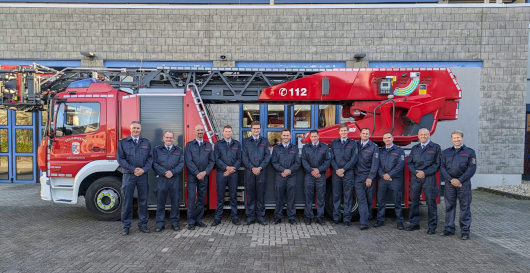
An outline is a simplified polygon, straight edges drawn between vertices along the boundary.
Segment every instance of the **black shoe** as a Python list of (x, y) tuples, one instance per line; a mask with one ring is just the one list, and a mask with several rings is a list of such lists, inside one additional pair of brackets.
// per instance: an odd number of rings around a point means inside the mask
[(125, 236), (128, 235), (129, 235), (129, 228), (123, 228), (122, 233), (121, 234)]
[(180, 231), (180, 229), (179, 225), (172, 225), (171, 228), (172, 229), (175, 231)]
[(237, 226), (241, 225), (241, 223), (239, 219), (232, 219), (232, 223)]
[(221, 220), (215, 219), (213, 223), (212, 222), (212, 226), (216, 226), (220, 224), (221, 222)]
[(207, 225), (202, 222), (196, 222), (195, 225), (196, 226), (203, 228), (207, 227)]
[(418, 225), (411, 225), (407, 227), (406, 230), (409, 231), (419, 230), (420, 228), (420, 226)]
[(190, 230), (195, 230), (195, 225), (192, 225), (188, 224), (187, 229)]
[(427, 234), (432, 235), (434, 235), (436, 233), (435, 229), (431, 228), (429, 228), (427, 232)]
[(149, 228), (147, 227), (139, 227), (139, 230), (143, 233), (150, 233), (151, 232)]
[(263, 226), (267, 225), (268, 223), (264, 220), (259, 220), (257, 221), (258, 223), (259, 224)]
[(360, 230), (364, 230), (369, 229), (369, 226), (360, 226)]
[(345, 222), (344, 224), (346, 227), (350, 227), (352, 225), (351, 222), (347, 221), (349, 222)]
[(333, 220), (332, 223), (336, 225), (340, 223), (339, 222), (338, 220)]
[(292, 225), (296, 225), (297, 223), (295, 219), (289, 219), (288, 222)]
[(245, 223), (245, 225), (251, 225), (256, 223), (256, 221), (254, 220), (247, 220)]
[(155, 232), (160, 232), (164, 230), (166, 228), (163, 226), (159, 226), (161, 227), (157, 227), (155, 230)]
[(376, 223), (372, 226), (375, 228), (379, 227), (384, 226), (384, 222), (380, 221), (376, 221)]
[[(304, 221), (306, 225), (311, 225), (312, 220), (310, 219), (312, 218), (306, 218)], [(318, 222), (318, 219), (317, 220)]]
[(464, 240), (469, 240), (470, 236), (469, 238), (469, 234), (462, 234), (461, 239)]
[(455, 234), (456, 233), (444, 230), (441, 234), (440, 232), (440, 236), (451, 236)]
[(320, 218), (316, 218), (315, 222), (320, 225), (322, 225), (326, 222), (324, 220)]
[(272, 223), (275, 225), (280, 224), (282, 221), (282, 219), (277, 219)]
[(396, 224), (398, 230), (404, 230), (405, 229), (403, 223), (402, 222), (398, 222), (397, 225)]

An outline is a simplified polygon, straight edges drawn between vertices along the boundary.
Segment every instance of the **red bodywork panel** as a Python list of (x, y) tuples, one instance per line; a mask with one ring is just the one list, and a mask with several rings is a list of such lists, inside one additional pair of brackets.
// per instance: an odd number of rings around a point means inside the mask
[[(353, 139), (360, 139), (360, 129), (368, 128), (373, 131), (371, 139), (376, 142), (382, 142), (382, 135), (392, 129), (392, 122), (394, 116), (394, 142), (399, 145), (407, 145), (416, 140), (418, 135), (410, 133), (414, 125), (420, 123), (420, 119), (428, 114), (432, 114), (432, 122), (421, 124), (433, 133), (439, 120), (455, 120), (458, 115), (458, 101), (461, 97), (461, 90), (452, 72), (447, 68), (373, 68), (355, 69), (351, 68), (326, 71), (264, 89), (258, 100), (265, 102), (277, 102), (281, 101), (323, 103), (335, 102), (343, 105), (342, 114), (343, 118), (354, 118), (355, 122), (347, 123), (350, 128), (349, 137)], [(379, 94), (379, 82), (386, 79), (391, 80), (395, 106), (395, 115), (392, 115), (392, 101), (381, 105), (389, 96)], [(320, 140), (329, 144), (334, 139), (338, 137), (338, 125), (320, 130)], [(305, 138), (305, 143), (309, 142), (309, 138)], [(374, 111), (377, 107), (376, 113), (374, 119)]]
[[(86, 132), (80, 132), (70, 135), (66, 132), (55, 132), (55, 136), (51, 142), (51, 147), (49, 151), (49, 160), (50, 166), (49, 173), (51, 177), (75, 177), (80, 169), (90, 162), (96, 160), (108, 160), (116, 159), (117, 129), (117, 111), (116, 107), (118, 106), (117, 96), (125, 93), (117, 90), (107, 84), (101, 83), (93, 83), (87, 88), (71, 88), (56, 95), (54, 100), (66, 99), (68, 104), (74, 104), (77, 102), (91, 102), (99, 105), (100, 109), (100, 119), (99, 127), (95, 128), (86, 128)], [(54, 108), (55, 113), (59, 112), (60, 104), (55, 103)], [(51, 127), (54, 128), (57, 121), (57, 114), (54, 114), (55, 119)], [(42, 145), (45, 144), (43, 140), (39, 151), (43, 150)], [(130, 113), (135, 110), (129, 109)]]
[[(454, 120), (458, 118), (458, 101), (461, 97), (461, 90), (451, 70), (447, 68), (350, 68), (322, 72), (264, 89), (258, 100), (265, 102), (274, 102), (285, 101), (307, 103), (325, 103), (335, 102), (342, 105), (342, 118), (354, 118), (355, 122), (347, 122), (349, 129), (349, 137), (356, 140), (360, 139), (360, 132), (362, 128), (369, 128), (372, 132), (371, 141), (382, 143), (383, 134), (392, 130), (394, 137), (394, 143), (398, 145), (407, 145), (417, 140), (417, 133), (412, 133), (421, 127), (429, 128), (432, 135), (439, 120)], [(333, 139), (339, 138), (338, 125), (319, 130), (320, 141), (330, 145)], [(393, 104), (389, 101), (384, 103), (390, 96), (379, 93), (379, 85), (381, 80), (391, 80), (391, 90), (388, 94), (393, 94), (394, 108), (395, 113), (393, 115)], [(408, 209), (410, 176), (407, 166), (405, 168), (404, 194), (405, 206)], [(302, 142), (310, 142), (308, 133)], [(422, 117), (428, 120), (419, 126)], [(332, 173), (328, 170), (326, 178)], [(376, 198), (374, 193), (374, 208)]]

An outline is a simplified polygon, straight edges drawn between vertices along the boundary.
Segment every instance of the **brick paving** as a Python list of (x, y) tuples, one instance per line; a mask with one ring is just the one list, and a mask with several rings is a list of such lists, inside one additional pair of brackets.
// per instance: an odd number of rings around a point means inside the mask
[[(526, 272), (530, 272), (529, 213), (530, 201), (512, 199), (483, 192), (474, 192), (472, 207), (473, 219), (471, 241), (461, 241), (458, 236), (446, 238), (436, 235), (427, 235), (425, 220), (419, 232), (396, 231), (395, 224), (391, 216), (384, 227), (360, 231), (357, 222), (350, 228), (339, 225), (310, 225), (300, 224), (293, 226), (286, 224), (262, 226), (232, 226), (227, 214), (220, 226), (211, 227), (212, 213), (206, 214), (205, 221), (209, 226), (191, 231), (184, 229), (178, 233), (167, 229), (160, 233), (143, 234), (133, 227), (129, 236), (120, 236), (121, 227), (120, 222), (103, 222), (92, 219), (83, 204), (72, 206), (51, 203), (39, 200), (39, 184), (0, 184), (0, 207), (2, 219), (0, 223), (0, 272)], [(439, 204), (440, 223), (438, 231), (442, 230), (444, 204)], [(154, 230), (154, 215), (152, 211), (149, 226)], [(303, 221), (302, 211), (298, 211), (298, 221)], [(426, 209), (421, 209), (423, 221), (426, 217)], [(181, 227), (185, 222), (185, 212), (181, 220)], [(268, 211), (267, 215), (270, 221), (273, 215)]]

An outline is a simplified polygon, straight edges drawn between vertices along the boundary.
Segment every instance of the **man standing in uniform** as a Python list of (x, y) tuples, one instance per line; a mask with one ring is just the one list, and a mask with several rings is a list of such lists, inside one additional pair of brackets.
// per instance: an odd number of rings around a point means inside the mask
[(214, 152), (217, 171), (216, 179), (217, 187), (217, 206), (214, 218), (213, 226), (220, 225), (223, 211), (226, 187), (228, 184), (232, 223), (235, 225), (241, 225), (237, 212), (237, 197), (238, 175), (237, 171), (241, 165), (241, 150), (240, 143), (236, 140), (232, 140), (232, 128), (230, 125), (226, 125), (223, 129), (223, 138), (216, 143)]
[(354, 167), (358, 157), (357, 152), (357, 143), (354, 141), (348, 138), (348, 133), (349, 127), (343, 123), (338, 126), (340, 137), (332, 141), (331, 146), (331, 164), (333, 168), (332, 180), (333, 202), (333, 223), (337, 225), (340, 221), (340, 210), (341, 200), (344, 204), (344, 225), (351, 226), (352, 193), (353, 192), (354, 176)]
[(326, 180), (325, 173), (330, 164), (331, 158), (329, 151), (328, 145), (319, 142), (319, 134), (317, 130), (311, 130), (310, 135), (311, 143), (305, 144), (302, 150), (302, 165), (306, 173), (304, 178), (305, 210), (305, 224), (310, 225), (314, 216), (312, 207), (315, 196), (315, 189), (316, 191), (316, 203), (317, 210), (316, 223), (322, 225), (324, 221), (325, 194), (326, 190)]
[(404, 230), (402, 208), (403, 181), (405, 161), (405, 155), (403, 149), (393, 144), (393, 135), (389, 132), (386, 133), (382, 135), (385, 146), (380, 148), (379, 159), (380, 157), (378, 171), (379, 177), (377, 189), (377, 204), (378, 210), (376, 222), (373, 227), (379, 227), (384, 225), (385, 219), (386, 199), (387, 193), (390, 189), (392, 193), (395, 210), (397, 225), (397, 229)]
[(179, 223), (180, 215), (179, 201), (180, 193), (180, 189), (182, 182), (182, 176), (184, 165), (184, 155), (180, 147), (173, 145), (174, 135), (172, 131), (165, 131), (163, 137), (164, 144), (156, 146), (153, 152), (153, 168), (157, 176), (157, 188), (156, 192), (157, 202), (156, 221), (157, 225), (156, 232), (164, 231), (165, 225), (165, 206), (168, 193), (169, 193), (171, 205), (170, 217), (169, 218), (172, 230), (180, 231)]
[(185, 149), (185, 160), (187, 171), (187, 188), (188, 198), (187, 202), (188, 214), (188, 230), (194, 230), (196, 226), (205, 227), (208, 226), (201, 221), (204, 213), (204, 204), (205, 196), (208, 185), (208, 177), (210, 172), (213, 168), (215, 162), (213, 150), (211, 144), (203, 140), (205, 129), (201, 124), (195, 126), (196, 139), (193, 140), (187, 143)]
[(467, 146), (463, 145), (463, 139), (464, 135), (462, 131), (456, 130), (451, 135), (452, 141), (454, 146), (443, 151), (440, 168), (442, 177), (445, 182), (445, 201), (446, 207), (445, 230), (439, 235), (446, 236), (455, 235), (455, 226), (454, 222), (455, 218), (457, 198), (459, 200), (460, 208), (460, 212), (459, 216), (462, 240), (468, 240), (470, 231), (471, 219), (470, 203), (472, 198), (470, 178), (475, 174), (476, 168), (476, 158), (475, 151)]
[(245, 167), (245, 190), (246, 200), (245, 204), (246, 212), (246, 225), (254, 224), (257, 220), (260, 225), (266, 225), (265, 216), (265, 206), (264, 202), (265, 194), (265, 167), (269, 164), (271, 157), (268, 140), (260, 135), (261, 126), (259, 121), (253, 121), (251, 124), (251, 136), (243, 140), (243, 146), (242, 161)]
[(299, 150), (296, 145), (291, 144), (291, 133), (289, 129), (285, 128), (281, 130), (281, 136), (282, 142), (273, 148), (272, 157), (272, 165), (275, 171), (275, 194), (276, 198), (275, 219), (274, 224), (278, 224), (281, 223), (283, 216), (283, 209), (286, 202), (287, 204), (287, 214), (289, 223), (292, 225), (296, 224), (295, 192), (296, 180), (296, 173), (300, 166)]
[(428, 229), (427, 233), (431, 235), (435, 234), (437, 226), (437, 208), (436, 199), (438, 195), (438, 189), (436, 173), (439, 168), (440, 164), (441, 149), (439, 145), (430, 141), (430, 132), (425, 128), (418, 130), (418, 136), (420, 143), (413, 146), (407, 161), (407, 166), (410, 172), (411, 180), (410, 189), (410, 193), (412, 200), (412, 204), (410, 208), (409, 218), (410, 224), (407, 231), (420, 230), (419, 204), (422, 189), (424, 192), (428, 207)]
[(372, 183), (376, 176), (379, 165), (379, 149), (377, 145), (369, 139), (370, 137), (370, 130), (367, 128), (363, 128), (360, 133), (361, 139), (359, 143), (358, 161), (357, 161), (355, 169), (355, 182), (354, 184), (356, 196), (359, 203), (360, 225), (360, 229), (364, 230), (369, 228), (369, 219), (371, 215), (373, 192), (373, 185)]
[(140, 231), (144, 233), (150, 233), (150, 229), (147, 227), (148, 217), (147, 203), (148, 191), (148, 177), (147, 172), (151, 169), (152, 165), (151, 145), (148, 139), (140, 137), (141, 129), (140, 121), (132, 121), (130, 124), (131, 135), (119, 141), (118, 146), (118, 155), (119, 171), (123, 174), (121, 190), (123, 200), (121, 214), (122, 225), (123, 227), (122, 235), (128, 235), (132, 220), (133, 212), (133, 198), (135, 187), (137, 188), (138, 196), (138, 213), (139, 217), (138, 226)]

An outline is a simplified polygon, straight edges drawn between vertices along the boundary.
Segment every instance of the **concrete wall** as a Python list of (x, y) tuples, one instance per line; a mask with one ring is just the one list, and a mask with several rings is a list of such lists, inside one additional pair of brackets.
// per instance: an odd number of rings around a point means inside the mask
[(478, 120), (469, 121), (478, 126), (476, 150), (478, 154), (478, 173), (486, 175), (482, 184), (519, 183), (523, 167), (528, 39), (530, 6), (482, 7), (446, 7), (434, 5), (428, 7), (364, 8), (349, 7), (315, 8), (300, 6), (293, 8), (276, 7), (219, 9), (213, 8), (138, 8), (10, 8), (4, 5), (0, 9), (0, 59), (29, 59), (80, 60), (80, 51), (94, 51), (100, 60), (217, 61), (220, 55), (226, 55), (228, 64), (237, 61), (345, 61), (353, 67), (354, 53), (366, 53), (365, 61), (483, 61), (483, 67), (480, 71), (480, 91), (476, 100)]

